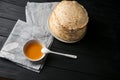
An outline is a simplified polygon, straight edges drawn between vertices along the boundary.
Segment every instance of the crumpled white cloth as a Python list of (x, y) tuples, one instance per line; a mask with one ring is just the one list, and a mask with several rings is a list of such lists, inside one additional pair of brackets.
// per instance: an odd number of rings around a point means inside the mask
[(0, 57), (4, 58), (16, 63), (17, 64), (23, 67), (36, 72), (40, 72), (40, 71), (42, 68), (44, 64), (46, 57), (42, 60), (38, 62), (32, 62), (27, 59), (26, 58), (24, 55), (23, 51), (23, 47), (26, 42), (33, 39), (36, 39), (43, 43), (46, 47), (49, 47), (51, 44), (53, 40), (53, 38), (48, 29), (48, 23), (47, 25), (48, 19), (48, 18), (52, 10), (56, 3), (57, 2), (47, 3), (40, 3), (28, 2), (25, 11), (26, 9), (26, 21), (28, 22), (26, 22), (19, 20), (18, 20), (13, 29), (11, 33), (5, 43), (3, 47), (0, 52)]

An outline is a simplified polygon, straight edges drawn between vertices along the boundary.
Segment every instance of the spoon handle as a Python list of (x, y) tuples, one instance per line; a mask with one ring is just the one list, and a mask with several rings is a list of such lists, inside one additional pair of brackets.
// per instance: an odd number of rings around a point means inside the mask
[(59, 53), (59, 52), (50, 51), (50, 53), (57, 54), (57, 55), (66, 56), (67, 57), (76, 59), (78, 57), (76, 55), (68, 54)]

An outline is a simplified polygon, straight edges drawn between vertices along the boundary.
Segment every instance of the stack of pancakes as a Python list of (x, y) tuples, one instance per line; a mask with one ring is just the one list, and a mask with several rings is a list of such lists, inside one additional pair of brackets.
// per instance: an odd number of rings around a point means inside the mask
[(49, 27), (50, 31), (54, 37), (63, 42), (70, 43), (76, 42), (83, 38), (83, 37), (85, 34), (87, 26), (86, 26), (88, 22), (88, 16), (87, 12), (83, 6), (81, 5), (76, 1), (61, 1), (61, 2), (57, 4), (55, 8), (53, 10), (49, 18), (48, 24), (49, 22)]

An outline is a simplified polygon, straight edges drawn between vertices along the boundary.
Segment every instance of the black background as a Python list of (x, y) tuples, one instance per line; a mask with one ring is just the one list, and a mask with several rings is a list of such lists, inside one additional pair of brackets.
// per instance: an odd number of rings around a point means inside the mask
[[(6, 77), (11, 78), (17, 80), (119, 80), (120, 78), (120, 53), (119, 49), (120, 33), (120, 11), (119, 2), (116, 0), (79, 0), (78, 2), (84, 6), (88, 12), (89, 16), (89, 21), (88, 26), (87, 33), (84, 38), (80, 41), (76, 43), (72, 44), (63, 43), (55, 39), (50, 49), (56, 51), (70, 54), (74, 54), (78, 56), (78, 60), (71, 59), (64, 57), (56, 55), (50, 54), (48, 56), (44, 67), (40, 74), (30, 71), (20, 67), (13, 63), (4, 59), (0, 59), (0, 76), (2, 77)], [(28, 0), (0, 0), (0, 50), (9, 35), (17, 20), (20, 19), (25, 21), (25, 6)], [(28, 1), (39, 2), (54, 2), (54, 0), (30, 0)]]

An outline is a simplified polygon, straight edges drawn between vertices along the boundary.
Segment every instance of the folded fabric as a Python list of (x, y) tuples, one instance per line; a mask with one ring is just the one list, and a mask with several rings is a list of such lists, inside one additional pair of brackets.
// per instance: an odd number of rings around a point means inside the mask
[(26, 58), (24, 55), (23, 51), (23, 47), (26, 42), (33, 39), (39, 40), (41, 42), (47, 47), (49, 47), (53, 40), (53, 38), (48, 29), (47, 21), (52, 9), (56, 3), (55, 2), (51, 3), (40, 3), (28, 2), (26, 8), (26, 19), (27, 23), (23, 21), (19, 20), (17, 22), (14, 27), (12, 31), (0, 52), (0, 57), (4, 58), (16, 63), (17, 64), (23, 67), (36, 72), (40, 72), (40, 68), (41, 70), (43, 66), (45, 61), (46, 57), (42, 60), (38, 62), (32, 62), (27, 59)]
[(16, 63), (28, 69), (30, 69), (34, 71), (39, 72), (39, 69), (43, 67), (40, 66), (43, 66), (44, 59), (41, 61), (37, 63), (36, 62), (32, 62), (27, 59), (26, 58), (24, 55), (23, 51), (23, 47), (27, 41), (34, 39), (38, 40), (46, 45), (48, 45), (49, 46), (52, 41), (52, 38), (48, 31), (47, 31), (42, 27), (44, 26), (39, 27), (41, 26), (37, 27), (39, 26), (30, 25), (20, 20), (18, 20), (13, 30), (5, 43), (2, 49), (1, 50), (0, 56)]
[[(53, 9), (56, 5), (58, 2), (54, 2), (44, 3), (29, 2), (28, 2), (25, 11), (26, 9), (25, 13), (26, 11), (26, 19), (27, 23), (32, 24), (39, 25), (37, 26), (45, 25), (43, 26), (48, 26), (48, 19)], [(47, 28), (49, 27), (44, 27)]]

